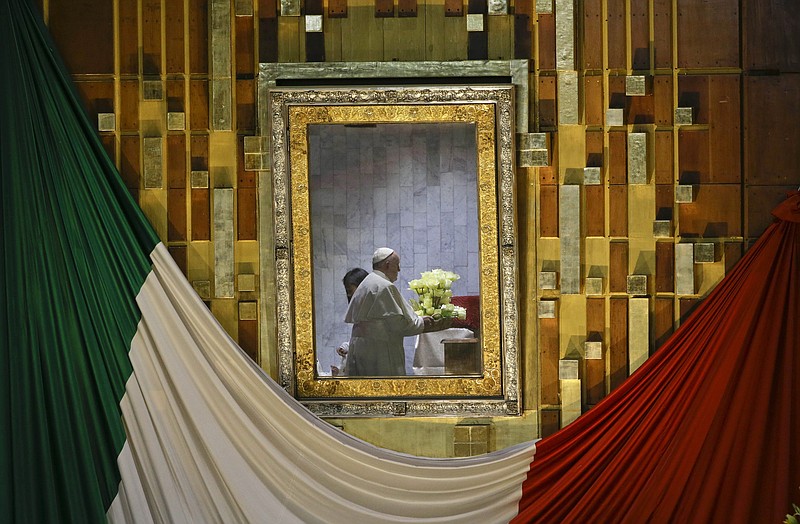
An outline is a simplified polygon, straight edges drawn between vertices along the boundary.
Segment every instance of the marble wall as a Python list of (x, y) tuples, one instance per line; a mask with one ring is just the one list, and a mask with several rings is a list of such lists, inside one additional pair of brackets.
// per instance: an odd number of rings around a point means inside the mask
[[(341, 279), (348, 269), (358, 266), (371, 271), (371, 255), (377, 247), (389, 246), (401, 255), (401, 271), (396, 285), (407, 299), (415, 296), (408, 288), (408, 281), (419, 277), (420, 272), (439, 267), (457, 272), (462, 278), (453, 285), (454, 295), (479, 294), (479, 287), (475, 127), (470, 124), (380, 124), (367, 126), (320, 125), (309, 128), (309, 174), (310, 180), (316, 349), (320, 369), (327, 373), (331, 364), (339, 364), (334, 349), (349, 338), (351, 326), (343, 323), (347, 302)], [(407, 370), (410, 374), (415, 337), (406, 337)]]

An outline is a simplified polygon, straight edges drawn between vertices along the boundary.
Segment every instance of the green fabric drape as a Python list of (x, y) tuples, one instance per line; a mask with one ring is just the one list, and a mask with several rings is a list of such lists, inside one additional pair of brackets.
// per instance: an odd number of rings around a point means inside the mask
[(0, 246), (0, 291), (4, 297), (0, 304), (0, 506), (3, 519), (22, 522), (84, 522), (105, 520), (105, 511), (118, 490), (119, 476), (115, 459), (126, 440), (118, 404), (132, 370), (127, 354), (140, 315), (134, 299), (151, 267), (148, 255), (158, 239), (125, 188), (89, 122), (36, 9), (25, 0), (0, 0)]

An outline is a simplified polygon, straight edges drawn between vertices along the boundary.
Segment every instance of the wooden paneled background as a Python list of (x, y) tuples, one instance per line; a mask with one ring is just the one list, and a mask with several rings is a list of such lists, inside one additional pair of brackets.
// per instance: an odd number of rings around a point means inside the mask
[[(322, 16), (323, 32), (305, 32), (305, 16), (283, 16), (277, 0), (37, 0), (92, 120), (113, 113), (113, 127), (98, 133), (128, 187), (192, 283), (229, 332), (262, 367), (275, 376), (275, 347), (259, 347), (259, 325), (252, 313), (258, 300), (257, 173), (244, 168), (243, 138), (255, 134), (257, 63), (266, 62), (530, 60), (529, 131), (549, 134), (550, 166), (518, 168), (518, 209), (525, 416), (519, 422), (496, 426), (492, 442), (498, 447), (537, 436), (548, 435), (577, 416), (564, 406), (577, 402), (585, 412), (630, 375), (633, 350), (653, 353), (771, 223), (770, 209), (800, 183), (800, 14), (793, 0), (577, 0), (511, 0), (506, 14), (488, 16), (486, 0), (304, 0), (301, 14)], [(212, 9), (229, 9), (230, 66), (233, 130), (213, 130), (209, 124), (212, 90)], [(217, 297), (214, 290), (214, 188), (234, 188), (234, 297)], [(581, 291), (575, 295), (541, 287), (540, 278), (560, 270), (559, 220), (581, 220)], [(579, 80), (578, 101), (559, 100), (559, 14), (566, 9), (573, 14), (574, 67)], [(582, 184), (579, 215), (559, 208), (559, 196), (571, 173), (586, 167), (600, 167), (600, 184)], [(646, 182), (630, 184), (630, 134), (643, 133), (646, 138)], [(712, 244), (711, 258), (700, 264), (698, 251), (686, 266), (686, 244)], [(559, 123), (559, 107), (575, 103), (579, 109), (578, 123)], [(627, 95), (626, 82), (632, 76), (645, 77), (644, 95)], [(563, 360), (579, 360), (579, 377), (559, 376), (559, 366)], [(542, 300), (557, 301), (555, 318), (539, 318), (537, 305)], [(155, 160), (161, 181), (145, 184), (144, 168)], [(483, 31), (467, 31), (467, 15), (483, 15)], [(630, 300), (646, 297), (648, 308), (644, 324)], [(645, 291), (630, 290), (630, 275), (646, 275)], [(580, 381), (580, 398), (566, 398), (569, 380)], [(144, 148), (147, 138), (162, 138), (160, 155)], [(691, 123), (676, 123), (676, 108), (689, 108)], [(589, 358), (586, 342), (601, 342), (601, 352)], [(610, 110), (622, 110), (622, 122), (609, 121)], [(678, 288), (690, 277), (692, 293)]]

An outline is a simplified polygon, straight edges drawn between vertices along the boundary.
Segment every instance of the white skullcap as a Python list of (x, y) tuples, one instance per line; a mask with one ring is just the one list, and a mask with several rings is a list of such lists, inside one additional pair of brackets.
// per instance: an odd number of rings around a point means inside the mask
[(388, 258), (395, 251), (390, 248), (386, 247), (381, 247), (376, 250), (373, 255), (372, 260), (373, 265), (378, 264)]

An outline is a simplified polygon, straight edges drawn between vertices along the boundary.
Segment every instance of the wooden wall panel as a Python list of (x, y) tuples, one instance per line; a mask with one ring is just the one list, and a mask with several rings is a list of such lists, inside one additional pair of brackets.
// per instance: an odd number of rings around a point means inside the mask
[(603, 46), (602, 31), (603, 27), (602, 4), (601, 0), (584, 0), (583, 5), (584, 20), (583, 29), (584, 36), (582, 57), (584, 69), (603, 69)]
[(120, 174), (127, 188), (137, 190), (140, 186), (141, 171), (140, 152), (140, 139), (137, 134), (132, 136), (122, 136), (120, 140), (120, 148), (121, 152), (120, 165)]
[(627, 184), (627, 135), (625, 131), (610, 131), (608, 135), (608, 180), (610, 184)]
[(237, 16), (235, 19), (235, 70), (237, 75), (244, 75), (250, 77), (254, 75), (254, 71), (257, 71), (255, 60), (254, 22), (252, 16)]
[(680, 75), (678, 78), (678, 107), (693, 107), (693, 124), (709, 124), (709, 75)]
[(204, 74), (208, 73), (208, 49), (209, 45), (208, 38), (208, 0), (188, 0), (189, 4), (189, 19), (188, 24), (190, 72), (194, 74)]
[(556, 139), (556, 135), (555, 133), (551, 135), (550, 146), (550, 165), (538, 168), (539, 177), (539, 183), (542, 185), (550, 185), (559, 183), (558, 163), (558, 144)]
[(186, 188), (187, 171), (186, 168), (186, 143), (185, 134), (180, 134), (167, 135), (167, 187), (171, 189)]
[(646, 70), (650, 69), (650, 50), (649, 13), (649, 0), (630, 0), (630, 36), (631, 44), (632, 70)]
[(701, 2), (694, 0), (678, 0), (677, 4), (678, 66), (682, 68), (739, 67), (739, 0), (705, 0)]
[(609, 300), (610, 314), (610, 327), (609, 325), (610, 336), (608, 353), (609, 367), (609, 390), (612, 391), (622, 383), (628, 376), (628, 298), (612, 298)]
[(680, 180), (682, 184), (692, 184), (707, 183), (711, 181), (709, 165), (709, 133), (707, 129), (681, 129), (678, 136), (679, 144), (679, 166)]
[(237, 222), (238, 240), (257, 240), (257, 190), (254, 188), (241, 188), (237, 190)]
[(743, 242), (726, 242), (724, 246), (725, 268), (726, 275), (733, 268), (743, 256)]
[(584, 98), (585, 124), (588, 126), (602, 126), (604, 121), (604, 111), (605, 107), (603, 96), (603, 76), (586, 76), (584, 79)]
[[(117, 42), (120, 54), (120, 70), (121, 74), (138, 74), (139, 68), (138, 47), (138, 15), (137, 2), (123, 2), (119, 2), (119, 36)], [(113, 5), (110, 1), (108, 5)]]
[(210, 189), (191, 189), (191, 237), (193, 241), (205, 241), (210, 240)]
[(167, 111), (172, 112), (185, 112), (186, 108), (185, 99), (185, 83), (183, 79), (169, 79), (165, 81), (166, 87), (166, 91)]
[(656, 184), (656, 220), (673, 220), (674, 198), (674, 185), (670, 184)]
[(185, 241), (187, 238), (187, 221), (186, 198), (186, 189), (167, 189), (167, 196), (168, 241), (172, 242), (177, 241)]
[[(517, 2), (514, 18), (514, 58), (530, 60), (533, 56), (533, 38), (530, 14), (524, 14), (520, 12), (520, 8), (525, 5), (529, 4), (529, 2)], [(452, 9), (452, 6), (458, 7), (460, 2), (456, 3), (445, 0), (445, 10)]]
[(166, 70), (167, 74), (174, 73), (183, 73), (185, 70), (185, 44), (184, 21), (184, 0), (164, 0), (165, 10), (165, 54)]
[(144, 75), (156, 75), (160, 74), (162, 70), (161, 63), (161, 0), (141, 0), (142, 4), (142, 70)]
[(660, 126), (671, 126), (673, 122), (674, 109), (672, 75), (658, 75), (653, 78), (654, 110), (655, 123)]
[(237, 188), (253, 188), (257, 187), (257, 171), (247, 170), (245, 168), (244, 155), (244, 137), (241, 137), (237, 142)]
[(258, 331), (258, 320), (238, 320), (238, 344), (254, 362), (258, 362), (258, 346), (259, 342)]
[(785, 200), (787, 192), (798, 189), (796, 184), (791, 186), (750, 186), (746, 188), (747, 202), (746, 214), (747, 220), (747, 224), (746, 237), (751, 239), (761, 235), (772, 222), (774, 218), (769, 211), (780, 203)]
[(543, 128), (551, 128), (557, 125), (556, 87), (556, 77), (552, 76), (544, 76), (539, 78), (539, 92), (538, 109), (539, 125)]
[(674, 290), (674, 244), (670, 241), (656, 242), (656, 261), (655, 288), (657, 293), (672, 293)]
[[(608, 100), (609, 108), (618, 108), (627, 109), (628, 102), (628, 98), (626, 94), (626, 89), (625, 85), (626, 81), (624, 75), (615, 75), (613, 76), (608, 76)], [(627, 117), (624, 122), (628, 122)]]
[(105, 134), (100, 136), (101, 142), (106, 153), (113, 163), (115, 162), (116, 154), (116, 146), (117, 142), (115, 136), (112, 134)]
[(49, 5), (49, 29), (53, 38), (58, 44), (58, 50), (68, 69), (71, 74), (114, 74), (114, 64), (113, 3), (93, 0), (50, 0)]
[(169, 246), (168, 251), (184, 275), (188, 274), (187, 273), (187, 250), (186, 246)]
[(746, 139), (745, 143), (747, 164), (745, 168), (745, 180), (747, 184), (800, 185), (800, 170), (797, 165), (800, 154), (800, 126), (797, 121), (800, 110), (800, 75), (745, 77), (746, 93), (744, 116)]
[[(277, 0), (258, 0), (259, 29), (258, 34), (258, 62), (277, 62), (279, 45), (278, 38), (278, 25)], [(347, 13), (346, 2), (343, 2), (343, 8), (339, 7), (336, 13), (336, 17), (346, 16)], [(329, 3), (329, 16), (334, 17), (331, 13), (331, 9), (337, 9), (342, 3), (333, 1)]]
[(585, 162), (587, 167), (603, 167), (604, 153), (604, 133), (601, 131), (587, 131), (585, 140), (586, 148), (586, 158)]
[(616, 241), (609, 244), (609, 291), (613, 293), (623, 293), (627, 292), (627, 280), (629, 264), (628, 257), (628, 242)]
[(608, 68), (613, 69), (623, 69), (627, 70), (627, 46), (626, 23), (626, 4), (625, 0), (607, 0), (607, 28), (608, 32), (607, 37)]
[[(588, 409), (597, 404), (605, 395), (605, 359), (586, 359), (585, 394), (585, 403)], [(603, 341), (605, 350), (607, 348), (607, 342), (603, 340), (605, 336), (605, 298), (587, 298), (586, 307), (587, 340), (594, 341)]]
[(654, 64), (655, 68), (672, 68), (672, 0), (654, 0), (653, 5), (653, 10), (654, 30), (653, 35), (654, 57)]
[(741, 185), (714, 184), (704, 184), (696, 191), (694, 203), (679, 205), (680, 236), (700, 236), (708, 238), (716, 238), (742, 235)]
[(540, 188), (540, 236), (545, 237), (558, 237), (558, 185), (542, 185)]
[(560, 402), (559, 394), (560, 390), (559, 386), (558, 371), (560, 354), (559, 345), (558, 319), (539, 319), (540, 353), (541, 383), (541, 403), (547, 405), (558, 405)]
[(674, 300), (670, 297), (663, 297), (654, 299), (654, 316), (653, 320), (654, 338), (654, 346), (656, 350), (664, 344), (674, 331)]
[(674, 184), (674, 161), (673, 138), (673, 131), (655, 131), (654, 145), (655, 149), (655, 180), (656, 184)]
[(624, 237), (628, 235), (628, 185), (611, 185), (608, 187), (609, 195), (609, 236), (614, 237)]
[(585, 197), (586, 231), (586, 236), (597, 236), (601, 237), (605, 236), (605, 185), (586, 185), (584, 188)]
[(553, 434), (561, 428), (560, 421), (561, 412), (560, 409), (544, 409), (541, 411), (540, 434), (541, 437), (545, 437)]
[(679, 302), (680, 306), (680, 322), (683, 323), (689, 315), (693, 312), (696, 307), (700, 302), (700, 300), (695, 298), (681, 298)]
[(192, 131), (208, 130), (209, 126), (209, 101), (208, 82), (205, 80), (191, 80), (190, 85), (190, 116), (189, 120)]
[(190, 146), (191, 170), (196, 170), (201, 171), (208, 170), (209, 139), (208, 135), (191, 135)]
[(120, 112), (118, 124), (120, 131), (138, 131), (139, 127), (139, 82), (136, 80), (120, 80)]
[(555, 70), (555, 19), (554, 14), (540, 14), (538, 16), (538, 66), (540, 70)]
[(709, 142), (710, 146), (710, 183), (737, 183), (741, 181), (741, 127), (740, 94), (741, 88), (739, 75), (716, 75), (711, 77), (709, 82), (710, 116)]
[(114, 113), (114, 83), (112, 79), (105, 81), (77, 81), (75, 84), (91, 123), (96, 130), (97, 127), (97, 117), (98, 113)]
[(761, 0), (743, 2), (743, 14), (742, 18), (746, 39), (744, 43), (745, 68), (760, 70), (773, 70), (800, 72), (800, 21), (795, 0)]
[(250, 134), (254, 134), (256, 127), (256, 84), (255, 80), (236, 80), (236, 125), (238, 130)]

